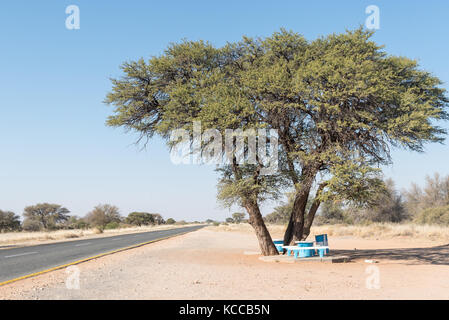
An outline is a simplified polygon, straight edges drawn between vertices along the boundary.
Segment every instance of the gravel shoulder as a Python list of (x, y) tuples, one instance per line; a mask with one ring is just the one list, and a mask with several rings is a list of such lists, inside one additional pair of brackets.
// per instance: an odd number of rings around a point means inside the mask
[[(416, 248), (424, 252), (442, 251), (441, 256), (446, 255), (447, 245), (435, 242), (388, 240), (361, 240), (348, 237), (331, 237), (331, 248), (349, 252), (353, 251), (360, 253), (353, 262), (340, 264), (318, 263), (295, 264), (262, 262), (258, 259), (259, 255), (248, 255), (243, 253), (258, 251), (257, 240), (253, 234), (246, 232), (235, 232), (215, 231), (213, 226), (201, 230), (76, 265), (76, 269), (63, 269), (0, 287), (0, 299), (185, 299), (189, 300), (204, 299), (413, 299), (449, 299), (449, 264), (444, 260), (439, 264), (427, 259), (422, 259), (416, 252)], [(73, 277), (79, 270), (79, 289), (74, 288), (68, 289), (66, 284), (72, 283)], [(366, 255), (372, 254), (379, 263), (373, 264), (365, 263)], [(396, 251), (395, 247), (405, 251), (403, 255), (387, 254)], [(373, 274), (379, 274), (377, 285), (373, 286)], [(385, 254), (375, 256), (378, 251)]]

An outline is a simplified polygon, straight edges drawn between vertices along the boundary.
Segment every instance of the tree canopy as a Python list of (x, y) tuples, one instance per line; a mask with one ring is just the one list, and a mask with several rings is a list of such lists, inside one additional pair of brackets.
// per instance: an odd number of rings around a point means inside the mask
[(58, 227), (58, 225), (68, 220), (70, 211), (68, 209), (57, 204), (42, 203), (31, 206), (25, 207), (23, 215), (25, 218), (24, 225), (33, 225), (32, 229), (38, 228), (39, 229), (53, 229)]
[(14, 212), (8, 211), (4, 211), (0, 210), (0, 232), (11, 231), (17, 231), (21, 229), (21, 224), (20, 217), (15, 214)]
[(106, 204), (98, 205), (91, 211), (86, 215), (86, 219), (89, 224), (96, 227), (103, 229), (110, 223), (117, 223), (121, 222), (121, 216), (118, 207), (112, 205)]
[[(212, 129), (222, 136), (226, 135), (226, 129), (245, 130), (273, 129), (277, 132), (278, 148), (271, 156), (278, 155), (278, 171), (266, 175), (262, 173), (267, 164), (257, 155), (254, 163), (240, 162), (235, 155), (223, 157), (217, 168), (220, 175), (218, 187), (218, 199), (227, 205), (238, 204), (245, 208), (249, 215), (249, 222), (255, 229), (263, 254), (278, 254), (262, 218), (259, 206), (264, 200), (280, 198), (281, 190), (293, 188), (293, 203), (283, 243), (292, 243), (307, 237), (321, 201), (340, 199), (357, 202), (367, 202), (373, 192), (385, 188), (378, 165), (391, 163), (390, 148), (395, 147), (421, 152), (426, 142), (442, 142), (446, 131), (437, 125), (437, 120), (448, 120), (447, 108), (448, 100), (438, 78), (420, 69), (416, 61), (389, 55), (371, 39), (372, 33), (359, 29), (341, 34), (334, 34), (309, 41), (299, 34), (283, 29), (264, 39), (243, 37), (242, 41), (217, 48), (204, 41), (186, 41), (170, 45), (161, 56), (127, 62), (122, 65), (124, 77), (112, 80), (113, 88), (104, 101), (115, 106), (114, 113), (107, 121), (108, 125), (137, 131), (142, 139), (150, 139), (155, 133), (164, 138), (171, 149), (180, 142), (169, 138), (173, 130), (185, 129), (191, 137), (195, 135), (195, 122), (200, 123), (202, 132)], [(215, 137), (195, 147), (206, 154)], [(270, 134), (269, 144), (273, 145), (275, 137)], [(221, 140), (222, 148), (226, 149), (226, 143)]]

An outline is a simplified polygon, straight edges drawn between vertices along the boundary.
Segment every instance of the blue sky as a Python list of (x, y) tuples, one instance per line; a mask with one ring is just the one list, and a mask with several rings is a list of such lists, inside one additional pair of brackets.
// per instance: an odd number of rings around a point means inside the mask
[[(120, 76), (119, 66), (122, 62), (160, 54), (168, 44), (185, 38), (192, 40), (205, 39), (218, 46), (241, 39), (242, 35), (267, 36), (283, 27), (301, 33), (308, 39), (356, 28), (366, 21), (365, 7), (374, 4), (380, 8), (380, 27), (373, 39), (385, 46), (388, 53), (417, 59), (422, 67), (441, 78), (449, 89), (449, 19), (449, 1), (359, 1), (208, 1), (53, 1), (11, 1), (1, 3), (0, 16), (0, 208), (21, 214), (25, 206), (41, 202), (59, 203), (70, 209), (73, 214), (82, 216), (99, 203), (111, 203), (120, 207), (124, 215), (135, 210), (161, 213), (165, 217), (190, 220), (223, 219), (231, 214), (215, 202), (217, 177), (211, 166), (173, 165), (163, 143), (156, 139), (143, 151), (133, 144), (137, 136), (104, 126), (105, 119), (113, 110), (101, 102), (112, 86), (108, 78)], [(407, 187), (411, 181), (422, 183), (425, 175), (437, 172), (448, 174), (449, 148), (445, 145), (427, 145), (425, 155), (395, 150), (393, 154), (394, 165), (384, 170), (386, 176), (395, 179), (399, 188)], [(80, 7), (80, 30), (69, 30), (65, 28), (66, 7), (72, 4)], [(263, 213), (268, 213), (272, 206), (266, 205)]]

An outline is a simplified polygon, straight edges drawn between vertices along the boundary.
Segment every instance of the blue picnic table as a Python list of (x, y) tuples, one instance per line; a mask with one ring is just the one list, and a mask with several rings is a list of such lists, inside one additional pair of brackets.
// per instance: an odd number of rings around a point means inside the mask
[(283, 239), (273, 239), (273, 242), (279, 252), (281, 253), (287, 250), (287, 255), (290, 256), (293, 254), (295, 258), (303, 258), (312, 257), (318, 254), (321, 258), (325, 255), (329, 254), (329, 249), (327, 239), (327, 235), (326, 234), (322, 235), (318, 235), (315, 237), (315, 241), (296, 241), (294, 246), (283, 246)]

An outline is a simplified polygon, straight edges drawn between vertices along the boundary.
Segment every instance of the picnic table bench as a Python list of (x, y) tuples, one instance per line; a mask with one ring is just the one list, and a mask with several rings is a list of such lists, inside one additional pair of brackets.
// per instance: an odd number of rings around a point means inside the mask
[(312, 246), (308, 247), (290, 246), (282, 246), (282, 248), (287, 250), (287, 254), (289, 257), (293, 251), (295, 259), (298, 258), (299, 253), (303, 252), (307, 250), (317, 250), (320, 257), (324, 257), (325, 254), (327, 249), (329, 249), (329, 247), (327, 246)]
[(282, 253), (283, 251), (283, 239), (273, 239), (273, 242), (275, 246), (279, 253)]
[(298, 255), (301, 258), (311, 257), (315, 255), (315, 250), (317, 251), (319, 256), (322, 257), (325, 255), (329, 254), (329, 249), (327, 237), (327, 234), (315, 235), (315, 241), (295, 241), (296, 246), (283, 246), (283, 239), (273, 239), (274, 244), (279, 253), (283, 253), (286, 249), (289, 257), (293, 251), (295, 258), (298, 258)]

